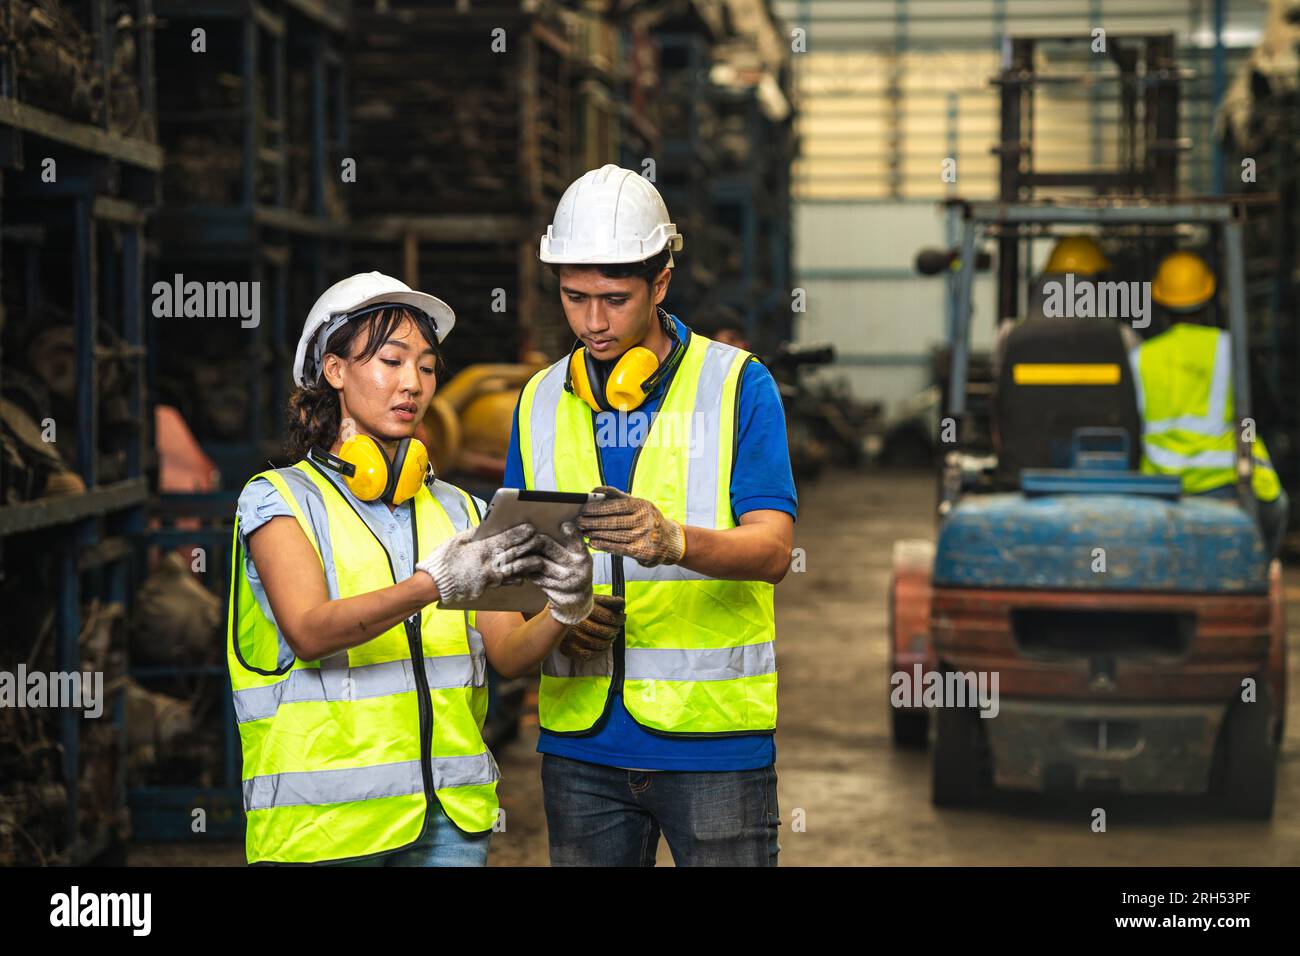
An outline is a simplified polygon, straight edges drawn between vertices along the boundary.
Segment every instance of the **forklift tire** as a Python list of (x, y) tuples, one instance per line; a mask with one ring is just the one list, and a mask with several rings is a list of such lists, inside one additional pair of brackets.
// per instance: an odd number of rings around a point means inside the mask
[(932, 762), (932, 805), (942, 808), (975, 807), (982, 802), (991, 785), (991, 771), (983, 732), (977, 710), (968, 708), (940, 707), (935, 710)]
[(929, 724), (928, 714), (924, 712), (920, 713), (908, 712), (891, 708), (892, 741), (895, 748), (907, 750), (925, 750), (928, 744)]
[(1233, 702), (1225, 716), (1222, 732), (1222, 793), (1226, 811), (1233, 816), (1245, 819), (1266, 820), (1273, 818), (1278, 748), (1274, 735), (1274, 708), (1271, 694), (1265, 683), (1260, 682), (1260, 696), (1254, 703)]

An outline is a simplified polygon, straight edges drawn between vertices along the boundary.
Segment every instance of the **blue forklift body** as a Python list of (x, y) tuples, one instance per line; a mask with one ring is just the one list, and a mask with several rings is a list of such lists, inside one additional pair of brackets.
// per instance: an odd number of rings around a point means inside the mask
[(1115, 483), (1130, 490), (1107, 490), (1105, 482), (1080, 472), (1091, 491), (1042, 495), (1018, 492), (966, 496), (953, 508), (939, 529), (933, 577), (935, 586), (1069, 590), (1264, 594), (1268, 589), (1268, 562), (1254, 521), (1233, 501), (1130, 493), (1133, 482), (1147, 476), (1118, 472)]

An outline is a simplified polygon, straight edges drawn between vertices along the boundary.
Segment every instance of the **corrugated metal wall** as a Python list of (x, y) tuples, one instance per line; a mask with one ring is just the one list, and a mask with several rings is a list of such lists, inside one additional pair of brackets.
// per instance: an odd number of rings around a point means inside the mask
[[(840, 363), (823, 373), (847, 377), (858, 395), (894, 404), (926, 385), (928, 348), (944, 339), (943, 281), (914, 276), (911, 263), (919, 247), (948, 245), (944, 222), (935, 201), (954, 194), (982, 199), (996, 194), (997, 93), (988, 80), (998, 71), (1004, 34), (1089, 34), (1095, 25), (1113, 33), (1175, 32), (1183, 65), (1197, 74), (1182, 89), (1181, 135), (1192, 140), (1179, 173), (1185, 192), (1212, 191), (1213, 0), (776, 0), (776, 9), (797, 44), (802, 28), (806, 52), (793, 56), (799, 90), (801, 157), (796, 166), (796, 279), (807, 292), (808, 314), (795, 317), (798, 340), (830, 340), (839, 347)], [(1036, 168), (1107, 167), (1117, 163), (1118, 113), (1112, 63), (1080, 46), (1077, 53), (1057, 53), (1051, 69), (1080, 73), (1080, 83), (1043, 87), (1036, 102)], [(1267, 11), (1265, 0), (1223, 0), (1224, 81), (1256, 42)], [(976, 284), (976, 344), (992, 338), (992, 282), (983, 276)], [(943, 181), (943, 161), (956, 159), (957, 182)]]

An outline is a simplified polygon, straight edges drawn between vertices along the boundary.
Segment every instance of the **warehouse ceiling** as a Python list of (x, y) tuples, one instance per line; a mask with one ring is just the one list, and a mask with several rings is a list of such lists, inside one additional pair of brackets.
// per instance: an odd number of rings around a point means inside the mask
[[(1214, 0), (774, 0), (773, 10), (793, 43), (802, 28), (807, 51), (792, 53), (801, 153), (795, 172), (795, 196), (804, 201), (878, 200), (931, 200), (954, 194), (989, 196), (995, 191), (993, 146), (998, 124), (996, 91), (987, 82), (1000, 68), (1002, 37), (1017, 34), (1089, 35), (1096, 25), (1112, 33), (1175, 32), (1184, 66), (1196, 74), (1184, 84), (1181, 131), (1193, 141), (1183, 161), (1182, 182), (1190, 190), (1209, 191), (1212, 164)], [(1044, 168), (1076, 159), (1082, 147), (1099, 167), (1114, 161), (1116, 142), (1113, 64), (1081, 47), (1077, 53), (1059, 52), (1051, 66), (1081, 74), (1081, 82), (1046, 89), (1036, 135), (1037, 157)], [(1222, 0), (1226, 80), (1259, 40), (1268, 11), (1267, 0)], [(958, 182), (944, 183), (939, 171), (948, 157), (957, 159)]]

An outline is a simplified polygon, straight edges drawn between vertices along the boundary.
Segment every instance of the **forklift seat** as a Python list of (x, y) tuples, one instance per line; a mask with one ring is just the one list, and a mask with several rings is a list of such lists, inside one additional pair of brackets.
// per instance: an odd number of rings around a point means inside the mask
[(1125, 429), (1129, 436), (1129, 469), (1136, 470), (1140, 457), (1142, 431), (1132, 373), (1119, 325), (1112, 319), (1031, 317), (1016, 323), (1004, 340), (993, 402), (993, 433), (1000, 482), (1015, 485), (1023, 468), (1068, 468), (1073, 435), (1077, 428), (1104, 427)]

